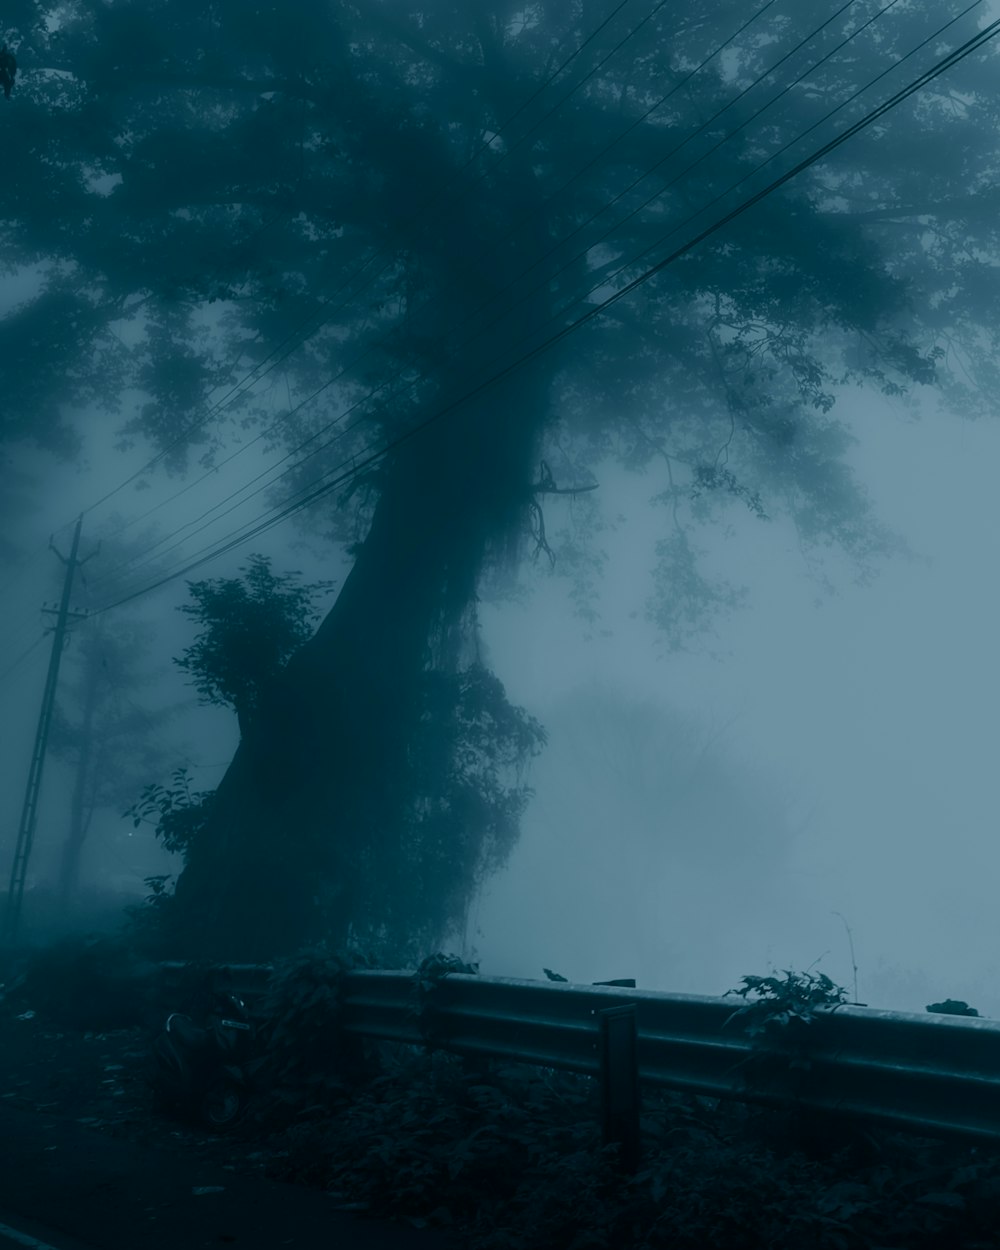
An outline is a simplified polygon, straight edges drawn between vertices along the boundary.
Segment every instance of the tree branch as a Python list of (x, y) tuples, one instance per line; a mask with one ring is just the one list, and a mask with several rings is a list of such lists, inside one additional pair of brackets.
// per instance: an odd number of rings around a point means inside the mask
[(546, 494), (577, 495), (597, 489), (599, 483), (595, 482), (584, 486), (569, 488), (561, 488), (557, 487), (549, 465), (543, 459), (540, 469), (540, 478), (538, 482), (532, 484), (531, 489), (532, 494)]

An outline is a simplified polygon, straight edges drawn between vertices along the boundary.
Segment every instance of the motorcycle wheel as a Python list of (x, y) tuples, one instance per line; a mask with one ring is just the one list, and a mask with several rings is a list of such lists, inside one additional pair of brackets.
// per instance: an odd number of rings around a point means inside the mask
[(240, 1121), (246, 1109), (246, 1102), (244, 1091), (231, 1081), (223, 1080), (212, 1085), (202, 1098), (201, 1111), (204, 1122), (209, 1126), (217, 1130), (224, 1130), (232, 1127)]

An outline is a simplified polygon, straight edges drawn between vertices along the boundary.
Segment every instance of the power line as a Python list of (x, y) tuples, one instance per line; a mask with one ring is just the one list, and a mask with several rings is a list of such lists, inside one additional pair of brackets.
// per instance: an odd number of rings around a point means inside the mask
[(30, 634), (34, 633), (37, 627), (36, 608), (25, 608), (19, 615), (16, 621), (11, 621), (9, 629), (0, 646), (0, 655), (7, 655)]
[[(897, 69), (929, 43), (959, 21), (980, 4), (983, 0), (973, 0), (967, 7), (928, 36), (902, 57), (852, 93), (846, 100), (826, 113), (815, 122), (760, 163), (752, 170), (721, 192), (678, 226), (673, 228), (668, 234), (636, 255), (612, 273), (602, 278), (602, 286), (613, 280), (661, 244), (664, 238), (669, 237), (685, 224), (687, 224), (752, 177), (768, 164), (791, 148), (797, 145), (809, 134), (827, 121), (838, 112), (867, 91), (883, 78)], [(948, 57), (921, 76), (907, 87), (898, 92), (876, 110), (876, 116), (867, 115), (841, 135), (820, 150), (821, 155), (810, 159), (801, 168), (805, 168), (844, 142), (884, 113), (943, 72), (980, 46), (976, 36), (965, 45), (960, 46), (968, 50), (958, 55), (959, 50), (950, 55), (958, 57), (953, 63)], [(778, 185), (788, 181), (801, 167), (797, 165), (790, 174), (784, 176)], [(731, 215), (723, 221), (732, 220)], [(997, 23), (987, 29), (991, 30)], [(739, 212), (745, 211), (742, 207)]]
[(45, 634), (43, 634), (38, 637), (5, 668), (0, 673), (0, 683), (4, 680), (17, 669), (24, 660), (30, 655), (44, 642)]
[[(889, 0), (884, 6), (827, 52), (820, 60), (810, 65), (747, 118), (731, 130), (641, 203), (589, 242), (560, 267), (529, 289), (520, 302), (559, 276), (612, 234), (669, 190), (759, 117), (900, 1)], [(809, 43), (856, 1), (847, 0), (828, 19), (802, 39), (746, 87), (636, 178), (632, 182), (524, 270), (504, 291), (524, 277), (647, 179), (700, 134), (708, 130), (719, 118), (758, 86), (778, 68)], [(495, 294), (470, 317), (474, 316), (497, 298)], [(775, 154), (754, 168), (753, 174), (774, 158)], [(515, 303), (505, 310), (503, 315), (508, 315), (519, 305)], [(698, 214), (717, 201), (713, 201), (699, 209)], [(799, 142), (807, 132), (802, 132), (793, 142)], [(861, 90), (867, 90), (873, 83), (869, 83)], [(839, 111), (840, 105), (827, 116)]]
[[(98, 610), (104, 612), (150, 592), (271, 528), (343, 484), (399, 446), (544, 352), (630, 294), (712, 235), (863, 130), (1000, 33), (1000, 19), (997, 19), (847, 129), (814, 152), (627, 284), (516, 360), (425, 420), (357, 463), (335, 480), (319, 487), (300, 499), (288, 504), (249, 530), (230, 537), (224, 544), (146, 587)], [(973, 4), (893, 65), (893, 69), (982, 1)], [(849, 98), (855, 99), (870, 83)]]

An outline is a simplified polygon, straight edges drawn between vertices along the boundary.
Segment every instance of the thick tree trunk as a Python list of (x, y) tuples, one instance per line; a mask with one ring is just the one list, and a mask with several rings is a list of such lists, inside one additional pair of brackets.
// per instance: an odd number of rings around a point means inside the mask
[(430, 660), (435, 640), (457, 624), (475, 598), (477, 578), (494, 548), (506, 543), (524, 519), (538, 440), (545, 421), (552, 362), (518, 372), (401, 446), (387, 470), (371, 528), (335, 604), (312, 640), (295, 656), (260, 708), (217, 793), (212, 818), (179, 880), (174, 902), (176, 949), (230, 959), (264, 959), (321, 937), (342, 943), (349, 929), (375, 932), (405, 885), (399, 842), (399, 804), (391, 786), (405, 751), (417, 685)]
[[(311, 641), (297, 653), (263, 702), (217, 792), (209, 824), (194, 846), (172, 901), (173, 933), (193, 951), (222, 958), (262, 959), (322, 937), (339, 944), (349, 933), (374, 934), (391, 923), (413, 866), (401, 853), (402, 797), (397, 786), (416, 716), (420, 684), (441, 640), (457, 629), (474, 599), (483, 565), (506, 547), (524, 524), (537, 449), (546, 422), (557, 358), (550, 354), (518, 369), (395, 447), (378, 477), (379, 500), (368, 535), (333, 608)], [(508, 159), (502, 182), (489, 190), (474, 177), (458, 214), (450, 213), (418, 236), (416, 269), (448, 303), (415, 308), (422, 343), (430, 344), (427, 375), (439, 384), (426, 412), (429, 418), (474, 389), (525, 352), (524, 334), (551, 332), (552, 293), (507, 286), (521, 247), (536, 256), (546, 250), (549, 228), (529, 149)], [(436, 137), (411, 128), (404, 137), (376, 111), (364, 123), (388, 155), (383, 193), (384, 235), (413, 248), (412, 215), (415, 190), (426, 179), (447, 186), (455, 155)], [(532, 225), (493, 247), (497, 224), (528, 215)], [(490, 296), (509, 307), (519, 295), (523, 301), (496, 324), (478, 310)], [(485, 333), (459, 349), (470, 325)]]

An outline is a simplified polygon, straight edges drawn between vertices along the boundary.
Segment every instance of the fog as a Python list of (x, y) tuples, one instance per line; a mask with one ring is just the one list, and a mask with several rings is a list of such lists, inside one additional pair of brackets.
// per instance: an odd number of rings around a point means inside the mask
[[(463, 950), (496, 975), (540, 976), (543, 965), (583, 981), (630, 975), (649, 988), (715, 994), (769, 968), (819, 968), (850, 988), (853, 976), (848, 932), (853, 936), (860, 1001), (910, 1011), (949, 994), (998, 1015), (994, 896), (1000, 866), (994, 784), (999, 678), (994, 659), (1000, 604), (994, 465), (1000, 455), (1000, 428), (948, 413), (852, 398), (853, 468), (870, 490), (878, 514), (909, 542), (913, 554), (886, 560), (872, 585), (858, 586), (833, 554), (817, 570), (807, 563), (789, 526), (735, 516), (729, 533), (703, 535), (708, 566), (748, 587), (749, 599), (687, 653), (671, 653), (642, 615), (649, 554), (660, 516), (647, 505), (657, 483), (607, 465), (600, 472), (600, 507), (615, 526), (599, 540), (608, 557), (597, 622), (580, 621), (557, 570), (528, 564), (523, 602), (487, 601), (481, 608), (490, 659), (512, 697), (548, 725), (550, 744), (530, 770), (534, 797), (513, 859), (474, 907)], [(65, 555), (72, 514), (125, 478), (130, 467), (92, 436), (81, 469), (24, 456), (21, 467), (39, 483), (34, 507), (15, 532), (21, 567), (10, 574), (13, 629), (3, 652), (12, 658), (37, 635), (37, 604), (54, 601), (63, 568), (45, 546), (53, 529)], [(159, 732), (166, 751), (207, 789), (219, 781), (239, 738), (231, 712), (199, 705), (170, 661), (190, 639), (176, 585), (131, 610), (156, 620), (155, 662), (162, 673), (150, 703), (177, 703), (179, 715)], [(3, 682), (4, 830), (16, 829), (48, 651), (41, 646)], [(140, 898), (144, 875), (178, 869), (145, 830), (104, 811), (87, 845), (86, 879)], [(29, 882), (45, 882), (61, 841), (69, 780), (63, 765), (49, 761)], [(312, 577), (328, 574), (330, 561), (300, 535), (278, 531), (257, 547)], [(707, 745), (716, 771), (701, 802), (669, 803)], [(629, 775), (630, 717), (651, 728), (650, 757)], [(121, 494), (113, 504), (123, 511), (176, 491), (177, 485)], [(208, 501), (253, 475), (241, 465), (241, 475), (209, 479)], [(204, 573), (231, 576), (246, 556), (239, 550)], [(161, 524), (170, 529), (191, 514), (167, 508)]]
[[(869, 389), (838, 388), (835, 414), (855, 436), (845, 458), (883, 521), (909, 549), (874, 561), (876, 577), (859, 585), (854, 564), (837, 549), (805, 549), (788, 519), (761, 520), (737, 505), (695, 535), (705, 570), (746, 590), (746, 602), (721, 615), (683, 650), (673, 650), (648, 619), (649, 567), (665, 522), (656, 469), (632, 474), (611, 458), (593, 465), (602, 527), (590, 541), (604, 556), (591, 618), (582, 617), (565, 567), (525, 555), (513, 590), (484, 586), (479, 611), (485, 653), (512, 700), (542, 721), (550, 740), (528, 775), (534, 790), (511, 861), (476, 898), (459, 951), (487, 973), (538, 977), (545, 966), (579, 982), (633, 976), (645, 987), (717, 995), (770, 968), (821, 969), (871, 1005), (918, 1011), (935, 998), (965, 998), (985, 1014), (1000, 1015), (995, 896), (1000, 865), (995, 792), (1000, 672), (997, 667), (1000, 425), (949, 406), (932, 385), (896, 401)], [(65, 556), (76, 514), (86, 510), (82, 554), (110, 541), (161, 499), (166, 503), (149, 520), (167, 535), (277, 461), (279, 452), (260, 443), (173, 499), (201, 470), (173, 480), (159, 469), (116, 491), (157, 449), (141, 437), (125, 452), (118, 445), (122, 416), (93, 405), (66, 413), (81, 442), (69, 461), (17, 441), (7, 453), (0, 672), (0, 872), (8, 872), (48, 659), (48, 641), (21, 656), (39, 638), (41, 605), (57, 599), (63, 566), (48, 548), (49, 534)], [(153, 630), (148, 687), (133, 699), (151, 714), (170, 708), (154, 729), (165, 769), (152, 783), (185, 765), (204, 790), (220, 782), (240, 739), (232, 712), (202, 705), (172, 661), (191, 640), (182, 580), (117, 610)], [(135, 903), (145, 896), (144, 877), (181, 868), (143, 827), (107, 806), (96, 815), (83, 858), (85, 889)], [(351, 560), (313, 528), (290, 521), (188, 575), (231, 578), (255, 550), (309, 579), (346, 577)], [(47, 767), (27, 887), (41, 891), (52, 881), (65, 832), (71, 772), (53, 757)], [(26, 265), (4, 277), (0, 314), (16, 310), (38, 293), (43, 266)], [(583, 501), (554, 498), (544, 506), (549, 534), (579, 523)], [(293, 396), (286, 376), (263, 389), (262, 408), (277, 415)], [(261, 502), (252, 500), (209, 532), (220, 537), (253, 518)], [(85, 565), (73, 607), (93, 608)], [(231, 428), (223, 455), (254, 436)], [(70, 640), (62, 671), (72, 674), (76, 642)]]
[[(570, 778), (549, 779), (544, 758), (538, 769), (540, 801), (529, 815), (523, 846), (480, 914), (484, 962), (528, 973), (535, 945), (582, 980), (635, 974), (645, 985), (707, 993), (723, 992), (750, 971), (815, 965), (850, 986), (851, 958), (843, 917), (853, 931), (861, 1001), (915, 1011), (942, 994), (965, 998), (990, 1014), (1000, 1012), (993, 899), (1000, 862), (994, 808), (999, 673), (993, 660), (1000, 599), (996, 577), (998, 534), (992, 466), (1000, 450), (1000, 430), (925, 410), (918, 420), (890, 405), (853, 402), (854, 464), (881, 516), (911, 543), (913, 558), (887, 561), (876, 583), (860, 588), (827, 564), (837, 584), (831, 595), (806, 566), (791, 533), (747, 519), (726, 541), (712, 541), (710, 559), (751, 588), (751, 602), (718, 625), (715, 653), (665, 655), (650, 627), (628, 618), (643, 595), (642, 548), (651, 539), (642, 482), (609, 482), (626, 520), (612, 540), (604, 618), (611, 635), (586, 642), (552, 586), (523, 611), (499, 610), (491, 620), (494, 657), (515, 698), (553, 705), (596, 679), (638, 703), (683, 711), (707, 734), (719, 726), (735, 767), (745, 768), (788, 808), (787, 854), (756, 872), (741, 853), (743, 812), (730, 811), (723, 829), (709, 828), (716, 860), (693, 880), (682, 853), (691, 829), (662, 829), (662, 851), (632, 866), (638, 897), (601, 898), (604, 875), (629, 843), (629, 828), (566, 828), (559, 807), (573, 804)], [(579, 845), (602, 848), (602, 860), (588, 871), (577, 858)], [(517, 915), (517, 944), (500, 936), (509, 915)], [(680, 872), (687, 904), (674, 910), (675, 872)], [(527, 880), (535, 879), (530, 910), (522, 902)], [(573, 903), (581, 878), (588, 905)], [(638, 917), (644, 941), (631, 931)]]

